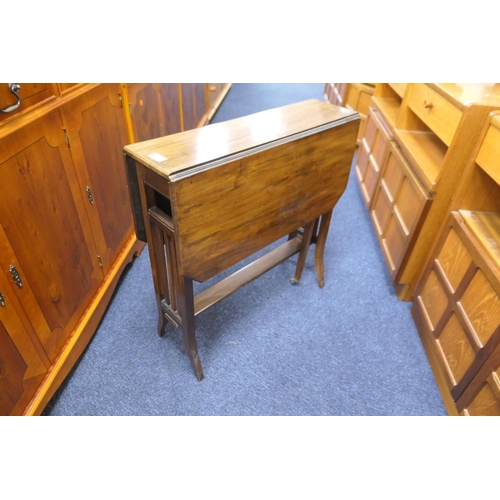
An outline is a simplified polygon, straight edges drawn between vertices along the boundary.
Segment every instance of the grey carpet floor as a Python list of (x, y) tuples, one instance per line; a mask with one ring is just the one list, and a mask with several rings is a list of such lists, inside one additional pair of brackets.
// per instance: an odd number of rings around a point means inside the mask
[[(98, 330), (82, 356), (44, 411), (44, 415), (368, 415), (406, 416), (447, 415), (410, 312), (410, 303), (398, 301), (352, 169), (347, 189), (334, 210), (325, 253), (325, 288), (318, 288), (311, 249), (300, 283), (294, 287), (289, 281), (294, 272), (296, 257), (280, 265), (197, 317), (196, 326), (199, 351), (206, 377), (201, 383), (196, 380), (183, 345), (181, 332), (169, 326), (163, 339), (157, 336), (155, 301), (147, 248), (126, 270)], [(310, 98), (323, 99), (323, 84), (234, 84), (212, 122), (220, 121)], [(196, 284), (195, 293), (212, 283)]]

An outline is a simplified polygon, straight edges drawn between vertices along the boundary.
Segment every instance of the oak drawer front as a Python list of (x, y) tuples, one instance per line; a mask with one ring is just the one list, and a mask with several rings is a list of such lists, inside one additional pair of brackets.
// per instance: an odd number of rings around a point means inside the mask
[(450, 145), (462, 116), (462, 112), (448, 100), (432, 89), (424, 84), (415, 84), (410, 94), (408, 104), (411, 110), (448, 146)]
[(402, 265), (406, 260), (411, 249), (412, 244), (431, 201), (430, 196), (420, 183), (409, 164), (397, 146), (392, 142), (382, 170), (381, 178), (374, 198), (370, 214), (376, 230), (392, 279), (396, 280), (399, 275)]
[[(421, 318), (416, 323), (425, 346), (433, 351), (428, 358), (437, 360), (435, 368), (441, 375), (442, 385), (440, 389), (449, 395), (453, 401), (457, 402), (481, 368), (488, 355), (500, 342), (500, 283), (498, 279), (498, 272), (490, 268), (488, 263), (484, 258), (479, 244), (465, 226), (462, 217), (455, 211), (448, 220), (447, 227), (441, 236), (435, 251), (417, 289), (412, 314)], [(485, 388), (472, 411), (477, 413), (479, 406), (490, 407), (491, 388)], [(464, 403), (457, 405), (457, 411), (461, 412), (464, 408)]]
[(490, 126), (477, 156), (476, 162), (496, 183), (500, 185), (500, 130), (491, 124)]

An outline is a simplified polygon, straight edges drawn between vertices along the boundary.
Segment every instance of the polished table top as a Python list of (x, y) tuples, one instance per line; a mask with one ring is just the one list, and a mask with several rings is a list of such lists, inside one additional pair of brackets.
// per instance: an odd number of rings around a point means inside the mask
[(341, 122), (359, 119), (358, 114), (347, 109), (334, 106), (322, 101), (312, 99), (306, 101), (268, 110), (200, 128), (126, 146), (124, 150), (127, 154), (163, 177), (173, 180), (187, 170), (195, 168), (198, 170), (212, 167), (246, 154), (254, 154), (255, 148), (279, 141), (293, 140), (311, 133), (317, 133), (318, 129), (336, 126)]

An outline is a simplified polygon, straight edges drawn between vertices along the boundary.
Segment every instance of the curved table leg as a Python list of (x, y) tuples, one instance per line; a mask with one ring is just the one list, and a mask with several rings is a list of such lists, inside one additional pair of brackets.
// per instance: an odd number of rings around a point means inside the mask
[(331, 218), (332, 214), (332, 209), (330, 211), (322, 215), (321, 218), (320, 226), (316, 244), (315, 255), (315, 264), (320, 288), (324, 288), (324, 264), (323, 260), (324, 250), (329, 228)]

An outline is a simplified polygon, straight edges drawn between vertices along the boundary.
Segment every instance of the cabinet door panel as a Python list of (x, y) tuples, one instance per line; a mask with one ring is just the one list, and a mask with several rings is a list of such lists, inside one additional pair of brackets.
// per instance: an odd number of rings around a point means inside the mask
[(182, 95), (182, 100), (183, 120), (184, 130), (188, 130), (197, 128), (206, 112), (205, 91), (205, 83), (181, 83)]
[(32, 397), (46, 374), (47, 370), (40, 356), (31, 342), (25, 326), (18, 316), (13, 306), (12, 298), (6, 284), (0, 281), (0, 292), (2, 296), (2, 306), (0, 306), (0, 415), (19, 415)]
[(413, 172), (411, 167), (397, 147), (391, 142), (389, 149), (376, 192), (370, 213), (375, 225), (383, 253), (389, 268), (393, 282), (398, 280), (419, 230), (421, 221), (427, 212), (431, 199), (430, 195), (423, 189)]
[(87, 188), (91, 189), (92, 203), (88, 198), (85, 204), (105, 275), (125, 242), (131, 235), (133, 223), (123, 156), (123, 148), (126, 143), (126, 129), (118, 94), (120, 89), (117, 83), (95, 87), (61, 107), (60, 112), (71, 143), (70, 150), (80, 184), (82, 196), (87, 196)]
[(180, 92), (178, 83), (162, 83), (160, 87), (162, 112), (163, 116), (163, 135), (177, 133), (182, 131), (181, 122), (181, 115)]
[(50, 358), (54, 358), (67, 336), (66, 330), (70, 330), (102, 280), (102, 273), (99, 269), (92, 237), (88, 230), (84, 210), (74, 195), (77, 191), (74, 173), (59, 115), (56, 110), (1, 140), (0, 167), (2, 182), (0, 201), (0, 223), (3, 228), (0, 235), (0, 265), (9, 276), (11, 264), (15, 266), (23, 281), (23, 287), (13, 286), (18, 298), (29, 311), (30, 318)]
[(380, 173), (389, 149), (390, 139), (381, 122), (382, 120), (373, 108), (371, 108), (367, 117), (364, 135), (360, 143), (358, 156), (356, 166), (356, 171), (360, 187), (367, 207), (370, 208), (377, 185), (380, 177)]
[(127, 90), (129, 102), (128, 104), (130, 113), (134, 137), (134, 142), (139, 142), (159, 137), (163, 135), (161, 128), (161, 113), (159, 88), (157, 84), (134, 83), (127, 86)]

